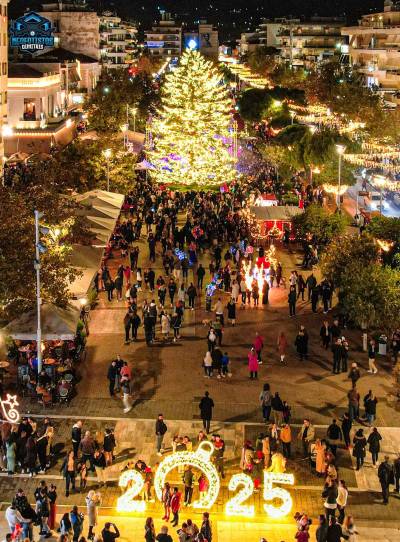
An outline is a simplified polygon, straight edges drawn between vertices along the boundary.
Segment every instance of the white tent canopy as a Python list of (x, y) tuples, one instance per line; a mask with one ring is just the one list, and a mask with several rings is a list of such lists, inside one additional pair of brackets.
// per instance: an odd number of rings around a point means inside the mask
[(257, 220), (267, 220), (290, 221), (295, 216), (302, 213), (305, 210), (295, 206), (272, 206), (268, 207), (260, 206), (251, 206), (250, 209), (251, 214), (254, 215)]
[[(66, 309), (61, 308), (49, 303), (44, 303), (41, 308), (41, 318), (42, 340), (73, 340), (76, 334), (77, 325), (80, 317), (80, 312), (78, 308), (68, 305)], [(14, 339), (25, 340), (36, 340), (37, 336), (37, 315), (36, 308), (23, 314), (9, 323), (3, 330), (3, 333), (10, 336)]]
[(74, 280), (69, 286), (69, 290), (73, 297), (77, 299), (84, 298), (91, 287), (93, 279), (100, 267), (103, 254), (103, 248), (99, 247), (80, 245), (73, 245), (70, 257), (70, 262), (73, 267), (80, 271), (81, 275)]

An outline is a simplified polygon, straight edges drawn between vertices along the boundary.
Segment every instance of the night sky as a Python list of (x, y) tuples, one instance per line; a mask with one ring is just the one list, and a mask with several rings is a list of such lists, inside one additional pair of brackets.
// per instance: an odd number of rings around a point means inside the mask
[[(304, 16), (308, 17), (313, 15), (328, 16), (345, 16), (350, 23), (355, 22), (360, 15), (366, 13), (383, 9), (383, 0), (162, 0), (151, 2), (147, 0), (89, 0), (89, 4), (99, 11), (108, 9), (116, 11), (119, 15), (142, 23), (142, 28), (146, 28), (150, 23), (158, 17), (158, 9), (172, 12), (178, 19), (184, 22), (189, 26), (202, 17), (215, 24), (219, 23), (219, 29), (224, 39), (239, 37), (241, 31), (255, 28), (262, 17)], [(26, 8), (37, 9), (40, 4), (34, 0), (11, 0), (9, 7), (11, 17), (21, 14)]]

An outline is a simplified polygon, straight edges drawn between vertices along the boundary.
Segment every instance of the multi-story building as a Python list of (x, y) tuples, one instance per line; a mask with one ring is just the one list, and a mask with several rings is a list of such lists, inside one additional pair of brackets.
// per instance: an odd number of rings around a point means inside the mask
[(341, 35), (341, 30), (344, 25), (344, 19), (338, 18), (312, 17), (309, 21), (300, 21), (297, 19), (288, 19), (283, 22), (276, 36), (281, 59), (295, 66), (311, 67), (320, 62), (330, 59), (336, 53), (340, 53), (342, 44), (345, 44), (345, 37)]
[(295, 66), (312, 67), (317, 63), (328, 59), (340, 51), (341, 45), (345, 42), (345, 38), (341, 34), (341, 29), (344, 24), (344, 20), (340, 18), (326, 18), (314, 17), (307, 21), (296, 19), (281, 18), (272, 20), (264, 19), (255, 32), (243, 33), (239, 42), (240, 54), (249, 53), (260, 47), (275, 47), (279, 52), (279, 57), (282, 61), (290, 63)]
[(99, 60), (100, 56), (100, 32), (99, 17), (95, 12), (85, 8), (85, 3), (65, 3), (61, 2), (42, 5), (42, 10), (39, 14), (52, 22), (54, 27), (54, 36), (59, 46), (71, 52), (85, 55)]
[(8, 0), (0, 0), (0, 170), (2, 170), (4, 153), (3, 130), (4, 122), (7, 117), (7, 103), (8, 99), (7, 86), (8, 62)]
[(157, 58), (178, 57), (181, 55), (182, 49), (182, 25), (175, 22), (171, 17), (169, 13), (161, 12), (161, 20), (150, 29), (145, 32), (145, 47), (150, 51), (151, 55)]
[(349, 55), (350, 63), (363, 77), (367, 85), (376, 87), (385, 92), (397, 92), (400, 88), (400, 2), (394, 2), (390, 0), (385, 0), (383, 12), (369, 14), (361, 17), (358, 26), (346, 27), (342, 29), (342, 34), (349, 39)]
[(188, 47), (192, 47), (198, 50), (203, 55), (214, 59), (218, 58), (219, 41), (218, 36), (218, 31), (212, 26), (214, 25), (208, 23), (204, 20), (200, 20), (197, 27), (193, 30), (184, 32), (184, 48)]
[(108, 68), (119, 68), (128, 66), (133, 59), (133, 55), (137, 49), (137, 28), (133, 24), (121, 21), (121, 18), (114, 15), (109, 11), (100, 16), (100, 51), (102, 63)]

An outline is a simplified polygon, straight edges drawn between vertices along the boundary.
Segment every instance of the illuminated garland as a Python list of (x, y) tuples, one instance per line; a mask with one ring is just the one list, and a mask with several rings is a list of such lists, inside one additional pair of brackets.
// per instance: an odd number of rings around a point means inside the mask
[(282, 501), (281, 506), (277, 507), (270, 504), (264, 504), (265, 511), (273, 518), (280, 518), (289, 514), (293, 505), (293, 501), (289, 492), (279, 487), (273, 487), (273, 483), (292, 485), (294, 485), (294, 475), (287, 473), (277, 473), (264, 471), (264, 489), (263, 496), (266, 501), (271, 501), (278, 499)]
[(242, 503), (248, 499), (253, 494), (254, 488), (254, 483), (250, 476), (243, 473), (233, 475), (229, 482), (228, 487), (229, 491), (235, 491), (240, 485), (244, 486), (239, 492), (226, 503), (225, 510), (225, 514), (229, 516), (238, 516), (253, 517), (255, 513), (255, 509), (254, 505), (243, 505)]
[(168, 473), (174, 469), (180, 466), (190, 465), (204, 473), (208, 480), (209, 484), (208, 491), (201, 494), (200, 500), (193, 502), (193, 508), (203, 508), (207, 509), (211, 508), (217, 499), (220, 487), (220, 481), (217, 470), (214, 465), (210, 460), (214, 447), (212, 443), (208, 441), (200, 442), (198, 449), (194, 452), (183, 451), (175, 453), (166, 457), (160, 464), (157, 470), (154, 481), (154, 486), (158, 499), (162, 501), (162, 494)]
[(123, 472), (119, 480), (119, 487), (125, 488), (129, 486), (126, 492), (117, 499), (117, 511), (122, 512), (144, 512), (146, 508), (146, 501), (135, 501), (134, 499), (142, 490), (144, 486), (144, 481), (142, 475), (135, 470), (128, 470)]

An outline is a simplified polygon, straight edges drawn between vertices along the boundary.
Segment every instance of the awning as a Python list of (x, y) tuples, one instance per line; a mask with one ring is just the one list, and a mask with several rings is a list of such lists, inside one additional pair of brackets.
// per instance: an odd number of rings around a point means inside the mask
[(124, 201), (124, 195), (116, 193), (99, 190), (93, 190), (83, 194), (75, 196), (75, 201), (89, 208), (93, 206), (110, 206), (116, 208), (120, 210)]
[(79, 245), (76, 244), (72, 246), (72, 250), (69, 259), (71, 265), (80, 272), (81, 276), (77, 277), (69, 286), (69, 290), (73, 297), (77, 299), (80, 299), (85, 297), (91, 288), (93, 280), (100, 267), (103, 254), (103, 248), (99, 247)]
[(271, 206), (267, 207), (259, 206), (251, 206), (250, 209), (251, 214), (258, 220), (273, 220), (290, 221), (295, 216), (304, 212), (304, 210), (296, 206)]
[[(80, 317), (80, 312), (78, 308), (68, 305), (66, 309), (59, 308), (52, 304), (44, 303), (41, 308), (41, 318), (42, 340), (73, 340), (76, 334), (77, 325)], [(37, 313), (35, 308), (23, 314), (19, 317), (12, 321), (2, 330), (4, 334), (10, 336), (14, 339), (25, 340), (36, 340), (37, 336)]]

